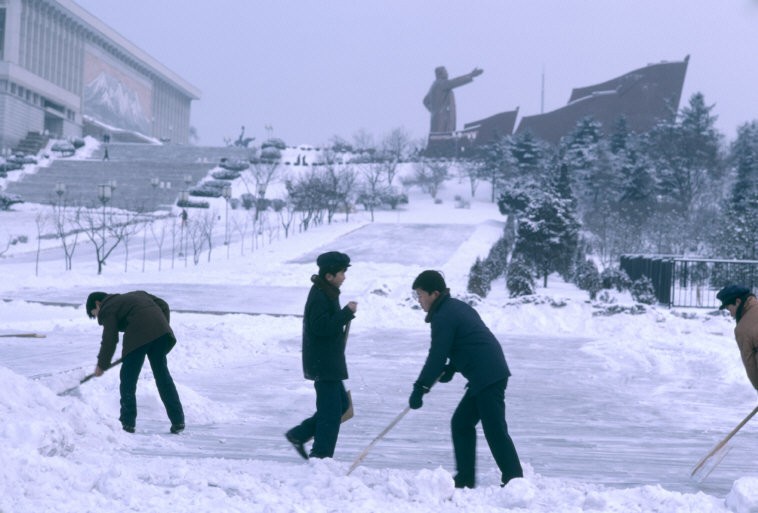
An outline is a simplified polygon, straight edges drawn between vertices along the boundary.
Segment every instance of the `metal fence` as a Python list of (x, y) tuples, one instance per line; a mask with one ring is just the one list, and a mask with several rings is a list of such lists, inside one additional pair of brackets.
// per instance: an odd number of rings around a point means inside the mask
[(656, 297), (659, 303), (672, 307), (685, 307), (716, 308), (720, 304), (715, 295), (726, 284), (740, 284), (754, 290), (758, 282), (758, 261), (750, 260), (725, 260), (690, 258), (666, 255), (623, 255), (620, 261), (620, 266), (633, 281), (645, 276), (651, 280)]

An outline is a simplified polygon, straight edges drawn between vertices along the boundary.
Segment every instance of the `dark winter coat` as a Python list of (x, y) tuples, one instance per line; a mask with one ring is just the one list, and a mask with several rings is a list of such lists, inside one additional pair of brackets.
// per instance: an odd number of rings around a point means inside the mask
[(346, 306), (340, 309), (339, 300), (340, 290), (315, 274), (311, 279), (313, 283), (308, 296), (304, 310), (302, 358), (305, 378), (314, 381), (335, 381), (347, 379), (348, 375), (345, 354), (346, 341), (345, 334), (345, 325), (354, 318), (354, 313)]
[(464, 302), (451, 297), (445, 292), (432, 305), (425, 320), (431, 324), (431, 346), (424, 366), (417, 381), (422, 386), (431, 387), (442, 372), (448, 360), (468, 381), (470, 392), (474, 395), (489, 385), (509, 377), (510, 373), (500, 343), (484, 323), (475, 309)]
[(170, 310), (168, 304), (162, 299), (143, 291), (134, 291), (128, 293), (107, 295), (103, 300), (97, 317), (98, 323), (103, 326), (103, 331), (101, 345), (98, 357), (98, 366), (102, 369), (106, 369), (110, 366), (119, 338), (119, 332), (123, 332), (122, 358), (137, 348), (155, 340), (164, 335), (170, 334), (173, 341), (170, 346), (169, 351), (177, 341), (169, 324), (170, 316)]

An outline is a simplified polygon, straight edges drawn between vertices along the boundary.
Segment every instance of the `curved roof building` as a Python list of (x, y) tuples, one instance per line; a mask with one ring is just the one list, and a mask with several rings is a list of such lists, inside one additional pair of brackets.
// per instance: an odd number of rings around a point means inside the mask
[(570, 133), (582, 118), (591, 117), (598, 121), (605, 127), (611, 127), (621, 116), (625, 117), (630, 130), (638, 132), (649, 131), (659, 120), (674, 119), (678, 109), (689, 57), (688, 55), (683, 61), (652, 64), (599, 84), (573, 89), (568, 105), (547, 113), (523, 117), (515, 133), (530, 132), (535, 136), (552, 143), (558, 143), (562, 137)]
[(71, 0), (0, 0), (0, 149), (14, 146), (30, 132), (46, 133), (58, 137), (69, 137), (87, 134), (97, 135), (108, 132), (118, 137), (153, 138), (187, 144), (189, 136), (191, 102), (201, 97), (199, 90)]

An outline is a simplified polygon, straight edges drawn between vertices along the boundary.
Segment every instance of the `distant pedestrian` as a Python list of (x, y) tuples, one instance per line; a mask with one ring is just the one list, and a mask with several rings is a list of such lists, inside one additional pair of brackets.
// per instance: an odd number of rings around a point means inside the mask
[(109, 161), (109, 156), (108, 147), (106, 144), (103, 157), (103, 161)]
[(188, 213), (187, 213), (186, 209), (182, 209), (181, 214), (180, 212), (181, 224), (182, 226), (186, 225), (188, 217)]
[(170, 307), (163, 299), (143, 291), (134, 291), (121, 294), (108, 294), (104, 292), (91, 292), (86, 301), (87, 315), (103, 326), (102, 338), (94, 374), (99, 377), (109, 368), (119, 340), (119, 332), (123, 332), (122, 363), (120, 374), (120, 420), (124, 431), (134, 434), (137, 414), (136, 395), (137, 381), (146, 357), (148, 358), (159, 394), (171, 422), (170, 432), (176, 434), (185, 429), (185, 418), (181, 402), (167, 365), (167, 355), (177, 342), (170, 325)]
[[(345, 279), (345, 273), (350, 265), (349, 255), (335, 251), (318, 255), (317, 262), (319, 274), (311, 276), (312, 285), (304, 309), (302, 344), (302, 361), (305, 378), (313, 381), (316, 393), (316, 412), (297, 426), (289, 430), (285, 436), (303, 458), (331, 458), (334, 454), (342, 416), (350, 408), (350, 400), (343, 383), (348, 377), (345, 354), (346, 342), (345, 326), (355, 317), (358, 303), (351, 301), (344, 307), (340, 307), (339, 300), (340, 288)], [(313, 443), (309, 456), (303, 445), (312, 439)]]
[(758, 363), (756, 355), (758, 351), (758, 300), (748, 287), (737, 285), (728, 285), (720, 290), (717, 294), (717, 299), (722, 303), (719, 308), (727, 310), (737, 323), (734, 331), (735, 337), (748, 378), (754, 388), (758, 391)]
[(423, 397), (437, 381), (447, 384), (458, 371), (468, 380), (465, 393), (451, 419), (452, 439), (457, 469), (454, 480), (456, 488), (474, 488), (476, 483), (476, 425), (481, 421), (484, 434), (492, 454), (501, 472), (501, 486), (505, 486), (512, 478), (523, 477), (522, 468), (513, 442), (507, 431), (504, 395), (510, 373), (500, 344), (473, 308), (464, 302), (451, 297), (443, 276), (438, 271), (426, 270), (419, 274), (412, 287), (423, 310), (427, 313), (425, 321), (431, 324), (431, 345), (426, 361), (409, 398), (409, 407), (416, 410), (423, 406)]

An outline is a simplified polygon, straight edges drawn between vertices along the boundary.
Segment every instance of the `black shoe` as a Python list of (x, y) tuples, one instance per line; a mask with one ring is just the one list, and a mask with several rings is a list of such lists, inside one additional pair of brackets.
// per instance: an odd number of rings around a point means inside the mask
[(507, 477), (506, 475), (502, 475), (501, 478), (501, 482), (500, 486), (501, 488), (506, 486), (512, 479), (516, 478), (523, 477), (523, 475), (519, 476), (513, 476)]
[(308, 460), (309, 457), (304, 447), (304, 443), (296, 439), (288, 432), (285, 435), (286, 439), (291, 443), (297, 452), (303, 459)]
[(185, 428), (185, 426), (182, 422), (182, 424), (176, 424), (171, 426), (170, 431), (173, 434), (177, 434), (181, 433)]
[(125, 425), (127, 424), (122, 424), (122, 427), (123, 431), (130, 433), (135, 433), (135, 426)]
[(468, 488), (472, 489), (475, 488), (475, 478), (471, 477), (455, 475), (454, 480), (455, 488)]

